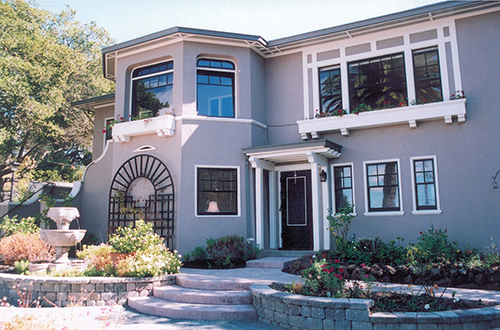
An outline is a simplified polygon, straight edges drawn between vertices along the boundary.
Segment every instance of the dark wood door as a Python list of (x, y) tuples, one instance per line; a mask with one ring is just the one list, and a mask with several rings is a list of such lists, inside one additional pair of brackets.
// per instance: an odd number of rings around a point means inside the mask
[(313, 250), (312, 211), (311, 184), (311, 174), (310, 170), (304, 170), (302, 171), (281, 172), (281, 203), (282, 225), (282, 248), (285, 250)]

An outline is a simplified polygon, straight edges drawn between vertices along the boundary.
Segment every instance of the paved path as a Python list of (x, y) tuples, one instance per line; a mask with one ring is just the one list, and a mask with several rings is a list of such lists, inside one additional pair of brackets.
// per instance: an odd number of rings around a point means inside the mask
[[(70, 324), (74, 327), (69, 326), (67, 330), (78, 329), (87, 329), (96, 330), (101, 329), (146, 330), (161, 330), (198, 329), (206, 330), (237, 329), (249, 330), (262, 329), (276, 330), (281, 328), (276, 326), (265, 324), (258, 321), (200, 321), (171, 319), (144, 315), (127, 308), (117, 306), (104, 308), (98, 307), (54, 308), (33, 309), (7, 308), (0, 308), (0, 321), (9, 320), (16, 315), (24, 317), (28, 314), (36, 315), (52, 322), (66, 325)], [(254, 279), (258, 283), (299, 281), (300, 277), (282, 272), (278, 269), (250, 268), (222, 270), (182, 269), (182, 274), (205, 275), (223, 277)], [(458, 289), (448, 288), (446, 294), (450, 296), (453, 291), (462, 299), (476, 299), (500, 301), (500, 292), (494, 291)], [(418, 291), (421, 287), (392, 284), (374, 285), (374, 291), (383, 289), (400, 291), (409, 290)], [(122, 324), (116, 325), (117, 320), (123, 320)]]

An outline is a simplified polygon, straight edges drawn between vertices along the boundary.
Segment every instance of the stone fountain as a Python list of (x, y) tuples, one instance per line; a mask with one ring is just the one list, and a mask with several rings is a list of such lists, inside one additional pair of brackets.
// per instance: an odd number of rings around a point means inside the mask
[(68, 253), (71, 246), (78, 244), (83, 238), (87, 230), (69, 229), (69, 224), (75, 219), (80, 216), (78, 209), (74, 207), (54, 207), (49, 209), (47, 216), (57, 224), (57, 229), (48, 229), (40, 230), (40, 237), (42, 241), (51, 246), (54, 246), (56, 253), (56, 259), (49, 265), (49, 269), (62, 269), (72, 265), (68, 257)]

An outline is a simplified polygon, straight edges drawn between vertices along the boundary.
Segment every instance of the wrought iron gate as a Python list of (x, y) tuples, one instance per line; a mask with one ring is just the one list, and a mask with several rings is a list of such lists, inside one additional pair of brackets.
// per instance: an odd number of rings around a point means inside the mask
[[(109, 198), (109, 214), (108, 231), (113, 232), (119, 227), (130, 226), (134, 226), (136, 221), (142, 219), (147, 222), (152, 224), (154, 231), (164, 239), (166, 246), (173, 251), (174, 245), (174, 187), (172, 178), (168, 169), (163, 162), (154, 156), (146, 155), (139, 155), (129, 159), (119, 168), (114, 177), (111, 186)], [(131, 195), (133, 184), (137, 184), (138, 180), (143, 180), (147, 185), (151, 184), (152, 189), (150, 194), (138, 199)]]

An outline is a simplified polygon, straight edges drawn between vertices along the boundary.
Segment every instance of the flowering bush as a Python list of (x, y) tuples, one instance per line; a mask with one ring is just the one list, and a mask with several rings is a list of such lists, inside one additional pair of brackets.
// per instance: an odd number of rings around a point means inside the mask
[(0, 241), (0, 252), (6, 264), (13, 265), (15, 261), (19, 261), (24, 259), (33, 262), (54, 260), (54, 248), (49, 246), (42, 241), (38, 233), (18, 233), (7, 237), (2, 238)]
[(96, 246), (84, 246), (82, 251), (77, 253), (78, 258), (84, 259), (87, 264), (87, 268), (84, 273), (87, 276), (103, 276), (110, 275), (115, 273), (111, 256), (113, 249), (110, 245), (105, 244), (101, 244)]
[(419, 242), (415, 244), (411, 243), (409, 245), (407, 254), (408, 262), (413, 265), (449, 262), (454, 262), (456, 259), (458, 249), (456, 241), (452, 243), (448, 241), (447, 229), (444, 230), (440, 229), (435, 229), (431, 223), (431, 227), (425, 232), (420, 232)]
[(138, 220), (136, 223), (134, 228), (130, 227), (119, 227), (114, 234), (110, 236), (108, 243), (112, 246), (116, 253), (129, 253), (147, 250), (152, 246), (163, 245), (163, 241), (160, 236), (154, 233), (152, 225), (142, 220)]
[(18, 220), (17, 215), (11, 218), (7, 216), (3, 217), (0, 221), (0, 238), (8, 236), (19, 233), (39, 233), (39, 228), (36, 223), (36, 219), (32, 217), (22, 218)]
[(173, 253), (162, 245), (160, 246), (152, 247), (147, 250), (139, 252), (135, 255), (126, 258), (118, 263), (117, 268), (117, 272), (118, 276), (124, 276), (141, 277), (152, 276), (154, 277), (166, 274), (173, 274), (178, 273), (182, 264), (180, 261), (180, 257), (175, 250)]
[(321, 260), (314, 261), (311, 267), (303, 271), (301, 278), (306, 281), (302, 289), (302, 294), (329, 297), (341, 297), (343, 293), (346, 279), (346, 275), (344, 269), (340, 267), (340, 260), (337, 259), (332, 263), (327, 262), (323, 257)]

